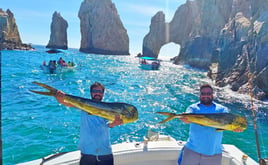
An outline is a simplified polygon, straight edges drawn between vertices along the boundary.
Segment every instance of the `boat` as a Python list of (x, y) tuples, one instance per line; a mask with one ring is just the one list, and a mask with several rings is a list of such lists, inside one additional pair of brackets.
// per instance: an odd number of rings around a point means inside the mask
[(46, 64), (44, 61), (42, 65), (40, 65), (40, 68), (44, 73), (49, 74), (57, 74), (61, 73), (70, 72), (74, 71), (76, 68), (78, 66), (73, 63), (69, 65), (68, 64), (64, 65), (56, 64), (56, 61), (52, 61), (52, 59), (49, 63), (51, 64), (46, 65)]
[(45, 51), (50, 54), (62, 53), (66, 53), (67, 51), (68, 50), (58, 49), (50, 49)]
[[(153, 132), (149, 130), (146, 137), (145, 136), (144, 141), (138, 142), (124, 142), (117, 144), (112, 145), (112, 149), (114, 157), (114, 165), (177, 165), (178, 156), (186, 141), (177, 141), (172, 137), (168, 135), (162, 135), (158, 133)], [(49, 165), (61, 164), (68, 165), (79, 165), (80, 155), (80, 151), (78, 150), (76, 151), (60, 153), (53, 154), (43, 158), (22, 163), (18, 165), (34, 165), (38, 164)], [(248, 156), (243, 152), (235, 146), (230, 144), (223, 144), (223, 150), (222, 165), (258, 165), (258, 163)]]
[(160, 66), (160, 60), (156, 58), (152, 57), (148, 57), (144, 56), (142, 57), (140, 57), (139, 61), (140, 65), (140, 69), (141, 68), (145, 70), (158, 70)]

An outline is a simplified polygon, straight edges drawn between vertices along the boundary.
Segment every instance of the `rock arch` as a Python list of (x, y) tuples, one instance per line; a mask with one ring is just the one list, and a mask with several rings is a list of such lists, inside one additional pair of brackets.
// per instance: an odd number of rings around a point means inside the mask
[(174, 57), (178, 56), (181, 48), (180, 45), (173, 42), (168, 42), (170, 43), (165, 44), (162, 46), (158, 55), (158, 58), (162, 60), (169, 60), (174, 59)]

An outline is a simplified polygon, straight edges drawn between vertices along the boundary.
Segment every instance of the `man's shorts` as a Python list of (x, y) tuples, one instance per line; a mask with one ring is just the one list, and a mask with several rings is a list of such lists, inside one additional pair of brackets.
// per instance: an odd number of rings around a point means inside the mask
[(184, 147), (178, 161), (178, 165), (221, 165), (222, 159), (222, 154), (217, 154), (210, 156), (201, 154), (193, 151), (185, 147)]

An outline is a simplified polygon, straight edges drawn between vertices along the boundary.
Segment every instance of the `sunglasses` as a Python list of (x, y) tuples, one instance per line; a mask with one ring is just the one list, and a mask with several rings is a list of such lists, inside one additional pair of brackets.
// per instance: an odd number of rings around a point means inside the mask
[(91, 93), (104, 93), (104, 91), (102, 90), (93, 89), (92, 88)]
[(201, 95), (205, 96), (203, 95), (209, 96), (213, 94), (212, 92), (201, 92)]

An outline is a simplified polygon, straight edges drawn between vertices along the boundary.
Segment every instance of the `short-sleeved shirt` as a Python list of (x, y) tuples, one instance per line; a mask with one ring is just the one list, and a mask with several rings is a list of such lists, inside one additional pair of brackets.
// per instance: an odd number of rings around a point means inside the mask
[[(190, 149), (198, 153), (206, 155), (212, 155), (222, 153), (222, 142), (223, 132), (218, 132), (217, 133), (216, 128), (205, 126), (197, 125), (199, 124), (190, 123), (190, 126), (189, 137), (185, 146)], [(200, 103), (193, 104), (188, 107), (186, 111), (186, 113), (228, 113), (229, 111), (227, 108), (221, 105), (214, 102), (210, 106), (206, 106), (202, 104), (199, 102)]]
[(110, 140), (110, 134), (108, 124), (108, 120), (105, 119), (97, 116), (91, 115), (90, 116), (87, 112), (81, 111), (80, 135), (79, 148), (83, 154), (100, 155), (107, 155), (112, 154), (112, 152)]

